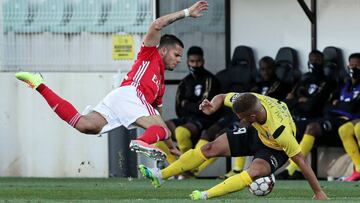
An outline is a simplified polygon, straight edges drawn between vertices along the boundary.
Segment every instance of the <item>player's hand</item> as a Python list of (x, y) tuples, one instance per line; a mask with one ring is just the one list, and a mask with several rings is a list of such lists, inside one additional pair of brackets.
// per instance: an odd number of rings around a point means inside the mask
[(200, 17), (204, 14), (202, 12), (206, 10), (208, 10), (208, 2), (203, 0), (201, 0), (197, 2), (190, 7), (187, 9), (189, 9), (189, 13), (191, 17), (198, 18), (196, 17)]
[(213, 113), (214, 113), (215, 110), (214, 107), (210, 101), (206, 99), (205, 98), (199, 106), (199, 110), (200, 110), (207, 115), (209, 115)]
[(318, 200), (325, 200), (329, 199), (326, 194), (322, 191), (315, 193), (313, 197), (313, 199)]
[(291, 93), (288, 93), (286, 97), (286, 99), (293, 99), (294, 97), (295, 96)]
[(307, 102), (308, 100), (308, 98), (307, 97), (303, 97), (303, 96), (299, 98), (298, 101), (298, 102), (303, 103)]
[(182, 153), (175, 147), (173, 148), (169, 148), (170, 153), (176, 156), (181, 156)]

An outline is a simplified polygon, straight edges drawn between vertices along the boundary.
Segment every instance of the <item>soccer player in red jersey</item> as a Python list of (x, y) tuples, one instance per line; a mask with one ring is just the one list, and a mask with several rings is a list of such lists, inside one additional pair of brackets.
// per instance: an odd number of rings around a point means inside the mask
[(164, 75), (165, 70), (174, 70), (176, 66), (180, 63), (184, 47), (182, 42), (175, 35), (167, 35), (161, 36), (160, 31), (168, 25), (178, 20), (188, 17), (196, 18), (202, 16), (202, 12), (208, 8), (208, 2), (200, 0), (188, 8), (183, 10), (166, 15), (156, 19), (150, 26), (148, 31), (143, 40), (143, 43), (136, 60), (131, 69), (119, 87), (110, 92), (91, 112), (85, 115), (80, 115), (72, 104), (60, 97), (44, 84), (42, 76), (39, 73), (19, 72), (15, 75), (18, 79), (27, 83), (31, 88), (35, 89), (43, 96), (50, 106), (58, 116), (79, 131), (86, 134), (95, 134), (104, 133), (117, 127), (122, 126), (128, 128), (133, 125), (146, 129), (143, 135), (137, 139), (131, 141), (130, 148), (135, 151), (142, 153), (156, 160), (163, 160), (166, 156), (159, 148), (149, 145), (161, 140), (164, 140), (171, 152), (176, 155), (180, 155), (179, 151), (173, 144), (170, 137), (170, 132), (167, 128), (161, 116), (162, 98), (165, 90)]

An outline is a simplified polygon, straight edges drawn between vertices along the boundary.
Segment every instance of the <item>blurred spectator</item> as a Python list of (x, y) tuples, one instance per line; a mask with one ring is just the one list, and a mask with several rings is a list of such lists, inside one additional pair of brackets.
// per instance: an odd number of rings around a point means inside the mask
[[(312, 149), (315, 139), (310, 127), (306, 128), (308, 124), (318, 120), (323, 117), (323, 109), (336, 85), (333, 81), (326, 78), (324, 72), (323, 61), (323, 53), (317, 50), (310, 51), (308, 64), (309, 72), (305, 73), (298, 83), (288, 95), (285, 100), (293, 116), (293, 118), (297, 126), (297, 130), (296, 137), (299, 142), (301, 139), (300, 145), (303, 155), (307, 156)], [(279, 178), (289, 178), (290, 175), (296, 177), (298, 176), (302, 177), (301, 173), (298, 171), (298, 167), (292, 161), (285, 171), (279, 174)]]
[(266, 57), (261, 58), (259, 62), (259, 69), (260, 79), (250, 91), (253, 92), (260, 93), (260, 94), (269, 96), (275, 98), (279, 100), (283, 100), (291, 90), (291, 87), (286, 85), (280, 81), (275, 74), (276, 68), (275, 60), (268, 56), (264, 56)]
[(341, 139), (346, 152), (350, 157), (353, 162), (354, 166), (354, 170), (351, 176), (346, 178), (345, 181), (356, 181), (360, 180), (360, 114), (360, 53), (355, 53), (350, 55), (349, 59), (349, 63), (348, 67), (351, 79), (343, 85), (340, 91), (340, 97), (334, 101), (334, 107), (332, 110), (333, 113), (346, 118), (348, 122), (342, 125), (338, 130)]
[[(260, 81), (256, 83), (250, 91), (270, 96), (276, 98), (280, 100), (284, 99), (288, 93), (291, 89), (291, 87), (287, 86), (278, 79), (275, 73), (276, 65), (274, 59), (268, 56), (266, 56), (259, 60), (259, 65)], [(224, 132), (226, 128), (231, 128), (235, 131), (239, 127), (238, 118), (234, 117), (232, 112), (230, 112), (229, 115), (224, 116), (202, 134), (200, 141), (204, 142), (213, 141), (219, 135)], [(239, 173), (242, 171), (247, 157), (236, 157), (234, 160), (231, 171), (225, 174), (223, 178), (227, 178)], [(205, 162), (199, 167), (197, 172), (200, 172), (215, 160), (215, 157)]]

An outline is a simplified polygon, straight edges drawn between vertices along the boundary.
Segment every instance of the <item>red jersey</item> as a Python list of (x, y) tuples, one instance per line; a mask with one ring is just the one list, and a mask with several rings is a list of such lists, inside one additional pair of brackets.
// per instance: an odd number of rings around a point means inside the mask
[(162, 98), (164, 94), (165, 90), (164, 75), (165, 67), (163, 63), (162, 59), (156, 47), (147, 47), (143, 45), (138, 53), (137, 58), (131, 70), (127, 74), (120, 86), (126, 86), (130, 85), (136, 87), (138, 91), (145, 96), (146, 101), (154, 107), (162, 106)]

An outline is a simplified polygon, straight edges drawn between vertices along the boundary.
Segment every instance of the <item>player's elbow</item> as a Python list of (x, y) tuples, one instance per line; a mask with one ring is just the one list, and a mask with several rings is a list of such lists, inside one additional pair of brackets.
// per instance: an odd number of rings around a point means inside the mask
[(159, 31), (164, 27), (164, 23), (162, 19), (160, 18), (159, 18), (154, 21), (152, 23), (150, 27), (150, 29), (155, 29), (153, 30)]
[(100, 126), (92, 124), (93, 123), (85, 122), (80, 122), (75, 126), (78, 131), (85, 134), (99, 134), (102, 128)]
[(300, 165), (306, 164), (304, 155), (300, 152), (299, 153), (292, 157), (291, 158), (292, 162), (293, 160), (300, 168)]

